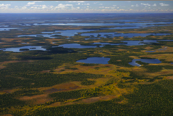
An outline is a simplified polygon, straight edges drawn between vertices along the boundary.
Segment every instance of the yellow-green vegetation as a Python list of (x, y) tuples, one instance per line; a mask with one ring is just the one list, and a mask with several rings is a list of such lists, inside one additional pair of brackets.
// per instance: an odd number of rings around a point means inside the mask
[[(96, 40), (90, 40), (86, 41), (84, 36), (75, 36), (70, 39), (64, 39), (67, 37), (55, 38), (41, 38), (43, 37), (35, 38), (12, 38), (8, 37), (0, 38), (1, 42), (0, 47), (3, 48), (9, 47), (22, 46), (21, 42), (30, 43), (34, 45), (42, 45), (50, 50), (48, 51), (28, 51), (17, 53), (0, 51), (0, 115), (24, 116), (65, 115), (117, 115), (121, 116), (130, 115), (138, 115), (142, 116), (151, 115), (172, 115), (173, 103), (173, 79), (173, 54), (173, 42), (163, 42), (160, 44), (155, 44), (139, 46), (129, 46), (121, 45), (115, 46), (111, 45), (107, 45), (103, 47), (84, 49), (72, 49), (58, 48), (53, 49), (51, 45), (57, 45), (67, 43), (79, 43), (84, 45), (88, 45), (94, 42), (105, 42), (116, 43), (127, 39), (122, 37), (107, 38), (103, 38)], [(65, 30), (68, 29), (80, 29), (83, 27), (57, 26), (47, 26), (47, 28), (41, 28), (45, 26), (42, 26), (28, 28), (22, 32), (18, 32), (11, 34), (11, 36), (16, 34), (37, 34), (43, 31), (53, 31), (57, 29)], [(149, 33), (161, 32), (167, 29), (169, 33), (172, 33), (173, 25), (156, 28), (137, 29), (129, 30), (110, 30), (123, 33)], [(77, 63), (76, 60), (88, 58), (86, 57), (109, 57), (110, 59), (109, 64), (93, 64)], [(151, 64), (140, 62), (141, 66), (139, 67), (127, 64), (134, 59), (139, 59), (141, 58), (152, 58), (161, 60), (163, 62), (159, 64)], [(173, 35), (168, 35), (166, 36), (155, 36), (130, 38), (130, 40), (157, 39), (172, 39)], [(99, 32), (109, 31), (107, 30), (99, 30)], [(156, 51), (154, 52), (145, 52), (147, 51)], [(54, 44), (51, 42), (57, 42)]]

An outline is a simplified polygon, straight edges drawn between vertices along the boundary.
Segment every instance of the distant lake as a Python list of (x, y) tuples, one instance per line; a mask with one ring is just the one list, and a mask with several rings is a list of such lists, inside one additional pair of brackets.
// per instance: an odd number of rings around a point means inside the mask
[(7, 28), (0, 28), (0, 31), (9, 31), (13, 29), (19, 29), (17, 28), (11, 28), (5, 27)]
[(98, 42), (92, 43), (95, 45), (100, 44), (100, 47), (104, 47), (106, 45), (123, 45), (132, 46), (145, 45), (155, 43), (159, 43), (159, 41), (169, 41), (167, 42), (172, 41), (173, 41), (173, 40), (145, 40), (141, 41), (137, 40), (131, 40), (127, 41), (120, 41), (124, 43), (104, 43)]
[(43, 37), (52, 38), (56, 38), (51, 36), (53, 36), (53, 34), (32, 34), (30, 35), (19, 35), (16, 37)]
[(102, 32), (104, 33), (99, 32), (101, 33), (82, 33), (81, 36), (90, 36), (91, 38), (94, 37), (100, 37), (107, 38), (112, 37), (110, 38), (117, 37), (128, 37), (129, 38), (141, 36), (139, 37), (145, 37), (150, 35), (157, 36), (170, 35), (170, 33), (115, 33), (111, 32), (107, 33)]
[(89, 57), (89, 58), (76, 61), (77, 62), (85, 63), (94, 64), (108, 64), (108, 62), (110, 59), (111, 58), (99, 57)]
[(93, 30), (84, 30), (80, 29), (82, 30), (64, 30), (54, 31), (56, 32), (60, 32), (60, 34), (58, 35), (65, 36), (75, 36), (75, 34), (77, 34), (81, 32), (86, 32), (95, 31)]
[(137, 28), (142, 27), (146, 27), (158, 25), (164, 25), (173, 23), (173, 22), (140, 22), (126, 23), (118, 22), (116, 23), (34, 23), (33, 25), (37, 26), (38, 25), (52, 25), (67, 26), (117, 26), (114, 28), (119, 27), (134, 27), (136, 26)]
[(42, 34), (37, 34), (23, 35), (19, 35), (16, 37), (43, 37), (52, 38), (56, 38), (54, 36), (60, 35), (61, 36), (74, 36), (79, 33), (82, 32), (86, 32), (95, 31), (93, 30), (84, 30), (80, 29), (82, 30), (59, 30), (52, 32), (42, 32)]
[[(106, 45), (119, 45), (134, 46), (145, 45), (154, 43), (158, 43), (158, 41), (163, 41), (161, 40), (147, 40), (139, 41), (135, 41), (131, 40), (133, 41), (120, 41), (124, 43), (109, 43), (103, 42), (105, 43), (100, 42), (96, 42), (92, 44), (88, 45), (81, 45), (77, 43), (72, 43), (59, 45), (58, 47), (69, 48), (96, 48), (98, 44), (100, 48), (101, 47), (104, 47)], [(169, 41), (173, 41), (173, 40), (166, 40)]]
[(46, 51), (46, 49), (41, 46), (22, 46), (24, 47), (19, 47), (7, 48), (3, 48), (0, 50), (6, 51), (19, 52), (27, 51), (32, 50), (39, 50)]
[(172, 33), (116, 33), (112, 32), (106, 33), (102, 32), (104, 33), (84, 33), (81, 32), (86, 32), (95, 31), (93, 30), (58, 30), (60, 31), (50, 32), (42, 32), (42, 34), (37, 34), (23, 35), (19, 35), (16, 37), (40, 37), (55, 38), (57, 36), (74, 36), (78, 34), (78, 33), (82, 33), (82, 34), (79, 35), (84, 36), (90, 36), (90, 37), (85, 39), (85, 40), (94, 39), (100, 39), (100, 37), (106, 38), (121, 37), (127, 37), (129, 38), (141, 36), (139, 37), (145, 37), (150, 35), (154, 36), (158, 36), (169, 35)]
[[(120, 41), (124, 43), (106, 43), (96, 42), (92, 44), (88, 45), (83, 45), (76, 43), (62, 44), (57, 46), (53, 46), (53, 47), (57, 47), (70, 48), (97, 48), (97, 46), (102, 47), (104, 47), (106, 45), (125, 45), (130, 46), (143, 45), (155, 43), (158, 43), (158, 41), (173, 41), (173, 40), (145, 40), (141, 41)], [(22, 46), (24, 47), (19, 47), (5, 48), (1, 48), (0, 50), (7, 51), (17, 52), (21, 52), (25, 50), (27, 51), (27, 49), (30, 50), (39, 50), (46, 51), (46, 49), (44, 48), (41, 47), (43, 46)], [(155, 52), (153, 51), (145, 51), (148, 52)], [(52, 42), (52, 44), (54, 44), (57, 42)], [(27, 43), (21, 43), (24, 44), (29, 44)]]
[(161, 61), (157, 59), (133, 59), (132, 62), (129, 63), (130, 65), (135, 66), (142, 66), (140, 64), (136, 63), (136, 61), (140, 61), (145, 63), (156, 64), (161, 63)]

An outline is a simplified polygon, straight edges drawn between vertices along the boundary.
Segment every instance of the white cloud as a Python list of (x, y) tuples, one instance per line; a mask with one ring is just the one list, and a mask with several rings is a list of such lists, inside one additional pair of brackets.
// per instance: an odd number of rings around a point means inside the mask
[(35, 6), (32, 6), (31, 9), (39, 9)]
[(54, 6), (50, 6), (51, 10)]
[(158, 6), (155, 4), (153, 4), (153, 6)]
[(106, 7), (104, 8), (109, 9), (111, 7)]
[(20, 9), (28, 9), (26, 8), (28, 7), (24, 6)]
[(86, 1), (67, 1), (70, 2), (75, 2), (82, 3)]
[(37, 2), (43, 2), (41, 1), (35, 1), (31, 2), (29, 2), (28, 1), (27, 6), (33, 5)]
[(161, 6), (169, 6), (169, 4), (160, 3)]
[(7, 7), (11, 6), (11, 4), (0, 4), (0, 7)]
[(89, 3), (85, 3), (87, 4), (83, 4), (86, 5), (91, 5)]
[(137, 4), (135, 5), (131, 5), (131, 7), (135, 7), (134, 6), (138, 7), (140, 5)]
[(152, 6), (150, 4), (146, 3), (141, 3), (141, 5), (148, 6)]
[(11, 4), (0, 4), (0, 9), (8, 9), (9, 6), (11, 6)]
[(63, 9), (67, 7), (73, 7), (73, 5), (71, 4), (57, 4), (59, 5), (54, 8), (57, 9)]
[(35, 4), (35, 2), (28, 2), (27, 5), (31, 5)]
[(100, 6), (99, 8), (104, 8), (104, 6)]
[(20, 7), (16, 6), (15, 5), (15, 9), (18, 9)]
[(42, 9), (46, 9), (48, 7), (46, 5), (42, 5)]

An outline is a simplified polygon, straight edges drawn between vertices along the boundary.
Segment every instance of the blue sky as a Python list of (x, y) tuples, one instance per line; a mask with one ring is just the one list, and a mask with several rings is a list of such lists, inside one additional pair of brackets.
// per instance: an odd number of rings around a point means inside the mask
[(173, 13), (173, 1), (0, 1), (0, 13)]

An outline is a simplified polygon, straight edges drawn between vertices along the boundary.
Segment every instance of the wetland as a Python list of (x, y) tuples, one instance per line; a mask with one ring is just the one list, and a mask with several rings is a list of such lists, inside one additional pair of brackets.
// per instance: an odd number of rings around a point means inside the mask
[[(61, 115), (115, 115), (120, 116), (131, 115), (151, 115), (155, 116), (162, 115), (172, 115), (173, 103), (173, 43), (173, 21), (173, 13), (139, 14), (113, 14), (94, 14), (90, 13), (72, 14), (30, 14), (18, 14), (18, 18), (13, 14), (2, 14), (0, 26), (0, 115), (24, 116)], [(8, 15), (8, 21), (4, 18)]]

